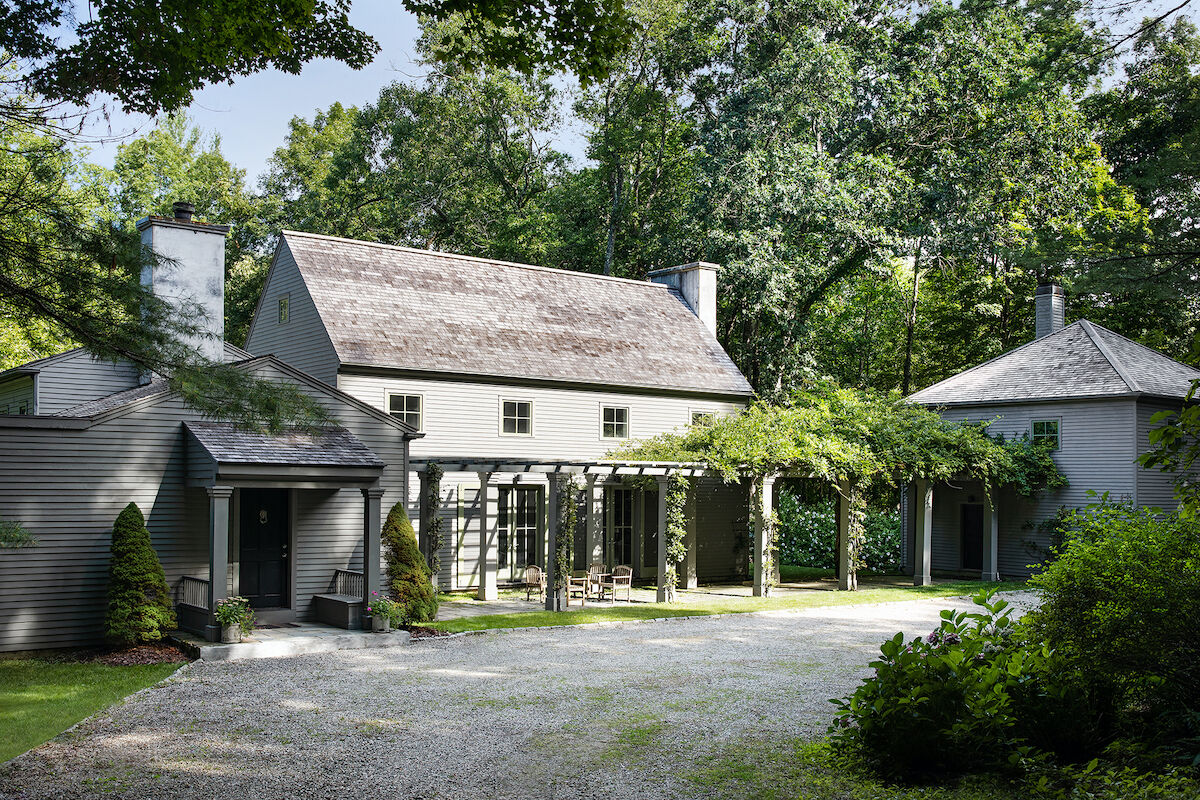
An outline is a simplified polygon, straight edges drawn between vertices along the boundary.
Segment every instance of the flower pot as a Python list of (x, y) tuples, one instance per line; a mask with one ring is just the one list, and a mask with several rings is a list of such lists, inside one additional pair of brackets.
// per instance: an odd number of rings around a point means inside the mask
[(242, 639), (242, 629), (240, 625), (236, 624), (222, 626), (221, 633), (221, 643), (239, 643)]
[(378, 614), (371, 616), (371, 629), (375, 632), (388, 632), (391, 630), (390, 621), (388, 618)]

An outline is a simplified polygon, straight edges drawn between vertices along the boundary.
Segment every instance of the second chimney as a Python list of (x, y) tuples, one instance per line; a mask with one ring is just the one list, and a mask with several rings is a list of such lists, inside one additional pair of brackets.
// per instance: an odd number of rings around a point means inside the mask
[(716, 306), (718, 265), (705, 262), (693, 262), (685, 265), (652, 271), (646, 276), (652, 282), (669, 286), (677, 290), (689, 307), (711, 333), (716, 337)]
[(1065, 320), (1065, 293), (1061, 286), (1054, 284), (1039, 284), (1035, 293), (1035, 339), (1039, 339), (1063, 329)]

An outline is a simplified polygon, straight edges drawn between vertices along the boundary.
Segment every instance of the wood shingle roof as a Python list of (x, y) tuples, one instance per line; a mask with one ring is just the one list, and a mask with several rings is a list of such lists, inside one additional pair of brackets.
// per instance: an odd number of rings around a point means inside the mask
[(933, 406), (1023, 402), (1142, 395), (1181, 399), (1187, 396), (1193, 380), (1200, 378), (1200, 371), (1088, 321), (1081, 320), (1055, 333), (1030, 342), (993, 359), (910, 395), (908, 401)]
[(282, 237), (305, 281), (341, 364), (347, 364), (449, 374), (747, 396), (753, 391), (715, 338), (673, 290), (653, 283), (286, 231)]

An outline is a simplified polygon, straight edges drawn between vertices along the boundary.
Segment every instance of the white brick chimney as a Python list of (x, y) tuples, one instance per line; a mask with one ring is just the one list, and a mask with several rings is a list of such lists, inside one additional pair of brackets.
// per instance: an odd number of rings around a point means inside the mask
[(693, 262), (685, 265), (652, 271), (647, 276), (651, 282), (667, 285), (679, 291), (687, 305), (711, 333), (716, 337), (716, 302), (718, 265), (705, 262)]
[(188, 302), (198, 305), (205, 313), (201, 325), (208, 335), (196, 337), (188, 343), (211, 361), (223, 361), (225, 238), (230, 228), (226, 225), (214, 225), (193, 221), (194, 208), (191, 203), (175, 202), (173, 217), (150, 216), (136, 222), (142, 244), (164, 259), (163, 263), (152, 264), (143, 267), (141, 282), (161, 298), (177, 305)]
[(1054, 284), (1039, 284), (1035, 292), (1035, 339), (1039, 339), (1063, 329), (1065, 320), (1065, 293), (1061, 286)]

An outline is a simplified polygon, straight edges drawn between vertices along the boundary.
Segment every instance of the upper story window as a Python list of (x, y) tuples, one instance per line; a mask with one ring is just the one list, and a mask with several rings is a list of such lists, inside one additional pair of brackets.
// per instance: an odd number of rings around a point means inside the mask
[(387, 407), (388, 413), (418, 430), (422, 430), (423, 422), (423, 399), (421, 395), (396, 393), (389, 393), (387, 397)]
[(290, 294), (283, 294), (278, 301), (278, 322), (281, 324), (288, 323), (290, 316)]
[(1031, 438), (1034, 443), (1045, 442), (1049, 442), (1053, 450), (1060, 449), (1060, 419), (1044, 419), (1031, 421)]
[(518, 400), (506, 400), (501, 400), (501, 432), (506, 435), (532, 435), (532, 401)]
[(629, 437), (629, 408), (622, 407), (603, 406), (601, 410), (601, 432), (602, 438), (624, 439)]
[(690, 421), (692, 425), (705, 425), (712, 424), (715, 420), (716, 416), (714, 412), (708, 411), (699, 411), (693, 410), (690, 414)]

